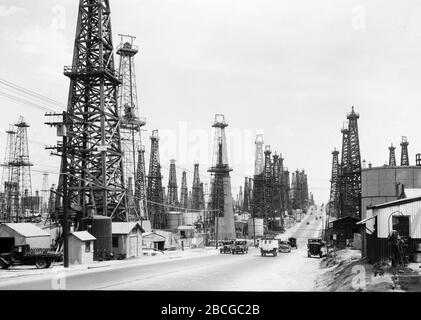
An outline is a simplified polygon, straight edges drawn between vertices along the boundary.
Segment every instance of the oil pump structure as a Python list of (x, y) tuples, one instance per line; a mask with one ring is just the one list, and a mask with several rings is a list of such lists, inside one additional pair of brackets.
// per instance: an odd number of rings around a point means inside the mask
[(359, 143), (358, 126), (357, 121), (359, 118), (359, 114), (354, 111), (354, 106), (351, 111), (347, 116), (348, 124), (341, 131), (343, 135), (341, 165), (340, 175), (339, 202), (340, 216), (341, 218), (349, 216), (359, 219), (361, 218), (361, 159)]
[(217, 239), (232, 239), (236, 237), (235, 231), (232, 194), (231, 193), (231, 182), (229, 172), (233, 171), (228, 165), (227, 147), (226, 143), (225, 128), (228, 126), (223, 115), (217, 114), (215, 116), (215, 120), (212, 126), (215, 128), (215, 134), (213, 158), (213, 166), (207, 170), (211, 173), (211, 188), (210, 199), (208, 208), (214, 213), (214, 217), (213, 222)]
[[(56, 211), (61, 219), (63, 194), (67, 195), (66, 199), (68, 204), (69, 214), (76, 224), (75, 230), (80, 229), (82, 219), (92, 214), (111, 217), (113, 221), (127, 221), (127, 201), (122, 156), (120, 125), (120, 119), (118, 107), (118, 86), (123, 83), (115, 69), (113, 53), (113, 48), (109, 0), (80, 0), (78, 10), (78, 17), (72, 65), (64, 68), (64, 75), (70, 78), (70, 85), (67, 112), (63, 114), (62, 123), (48, 123), (62, 128), (63, 134), (68, 142), (49, 148), (57, 150), (57, 154), (62, 156), (59, 181), (57, 190)], [(63, 180), (65, 174), (67, 183)]]

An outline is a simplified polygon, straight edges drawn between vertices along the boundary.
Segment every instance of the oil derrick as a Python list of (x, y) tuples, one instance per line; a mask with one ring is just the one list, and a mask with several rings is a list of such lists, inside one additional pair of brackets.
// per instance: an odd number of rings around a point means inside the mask
[(187, 209), (188, 207), (188, 192), (186, 175), (186, 171), (183, 171), (182, 174), (182, 181), (180, 193), (180, 206), (183, 208)]
[(175, 210), (175, 207), (179, 206), (178, 205), (178, 190), (176, 172), (176, 167), (175, 162), (177, 161), (173, 159), (171, 160), (170, 161), (170, 166), (169, 179), (167, 192), (167, 202), (170, 207), (171, 205), (171, 210)]
[(256, 136), (255, 146), (256, 144), (255, 163), (255, 171), (253, 181), (253, 205), (252, 210), (254, 218), (263, 218), (265, 214), (265, 184), (263, 170), (264, 172), (264, 159), (263, 146), (264, 142), (262, 133)]
[(159, 141), (158, 130), (153, 130), (150, 138), (151, 140), (151, 153), (149, 167), (148, 184), (147, 189), (148, 211), (151, 221), (152, 228), (157, 229), (164, 229), (166, 226), (166, 221), (164, 211), (164, 207), (161, 205), (164, 203), (161, 170), (160, 160), (159, 153)]
[(301, 201), (302, 203), (301, 208), (304, 210), (306, 210), (308, 206), (309, 200), (308, 188), (307, 175), (304, 170), (301, 173)]
[(10, 180), (13, 192), (11, 194), (12, 199), (11, 202), (11, 219), (19, 222), (21, 217), (22, 219), (25, 214), (25, 207), (21, 197), (26, 196), (30, 197), (32, 193), (31, 176), (30, 167), (34, 165), (29, 161), (29, 153), (27, 133), (27, 128), (30, 126), (24, 120), (22, 116), (21, 116), (15, 125), (16, 129), (16, 134), (14, 143), (12, 159), (9, 163), (11, 171), (11, 178)]
[(302, 190), (302, 179), (301, 174), (298, 169), (292, 174), (292, 208), (295, 209), (303, 209)]
[(396, 147), (392, 146), (394, 145), (392, 143), (391, 146), (389, 148), (389, 166), (396, 166), (396, 162), (395, 151)]
[(348, 170), (347, 174), (349, 174), (350, 189), (349, 202), (345, 211), (347, 216), (349, 215), (359, 219), (361, 218), (361, 160), (358, 129), (358, 124), (359, 114), (355, 113), (353, 106), (351, 112), (347, 116), (349, 124), (349, 151), (348, 155), (349, 157)]
[(147, 186), (146, 178), (145, 159), (144, 155), (145, 151), (145, 147), (142, 145), (138, 151), (138, 157), (136, 174), (135, 185), (135, 201), (137, 209), (141, 218), (144, 219), (149, 219), (147, 210), (146, 191), (146, 184)]
[(49, 183), (49, 174), (47, 173), (43, 173), (43, 179), (41, 193), (41, 200), (42, 198), (41, 205), (41, 212), (44, 214), (48, 212), (48, 205), (49, 191), (48, 187)]
[(135, 37), (128, 35), (123, 35), (119, 34), (121, 42), (117, 48), (116, 53), (120, 56), (119, 67), (119, 75), (122, 82), (118, 89), (118, 107), (120, 119), (120, 126), (121, 146), (123, 157), (123, 165), (125, 184), (127, 187), (129, 179), (136, 180), (136, 160), (137, 152), (141, 145), (141, 127), (146, 124), (145, 120), (139, 118), (139, 116), (135, 70), (134, 58), (138, 51), (138, 47), (133, 44)]
[(244, 189), (244, 193), (243, 200), (242, 211), (245, 212), (250, 212), (249, 209), (250, 192), (248, 180), (250, 180), (246, 177), (245, 176)]
[(194, 165), (193, 185), (192, 186), (192, 209), (199, 210), (200, 208), (200, 183), (199, 168), (199, 164), (196, 162)]
[(50, 218), (54, 216), (55, 215), (56, 205), (56, 187), (53, 183), (49, 191), (48, 206), (48, 207), (47, 211)]
[(284, 168), (282, 178), (283, 176), (283, 183), (282, 181), (283, 186), (284, 204), (284, 211), (286, 211), (289, 213), (291, 212), (292, 208), (292, 204), (290, 195), (291, 189), (291, 183), (290, 174), (288, 168)]
[(207, 170), (211, 173), (211, 190), (209, 207), (215, 214), (215, 218), (214, 222), (216, 230), (216, 237), (219, 239), (232, 239), (236, 237), (234, 222), (233, 207), (231, 189), (231, 184), (229, 172), (233, 170), (228, 165), (227, 147), (226, 143), (225, 128), (228, 126), (223, 115), (217, 114), (215, 116), (215, 120), (212, 126), (215, 130), (215, 140), (212, 167)]
[[(86, 217), (91, 213), (111, 217), (115, 221), (127, 221), (126, 209), (127, 203), (123, 167), (120, 133), (120, 121), (117, 102), (118, 98), (118, 87), (121, 83), (119, 76), (115, 69), (114, 63), (109, 0), (79, 0), (78, 17), (74, 48), (72, 65), (64, 68), (64, 75), (70, 78), (70, 85), (67, 112), (64, 116), (61, 125), (64, 129), (67, 141), (65, 149), (61, 143), (55, 148), (62, 157), (60, 173), (66, 173), (69, 207), (71, 216), (75, 217), (76, 222), (80, 223), (82, 218)], [(63, 197), (63, 175), (59, 177), (58, 193)], [(55, 205), (61, 204), (59, 198)], [(50, 125), (58, 125), (51, 122)]]
[(272, 164), (270, 145), (266, 145), (264, 154), (265, 156), (264, 173), (263, 171), (264, 179), (264, 215), (267, 220), (272, 222), (272, 231), (273, 229), (274, 219), (273, 196), (274, 195), (273, 190)]
[(401, 148), (401, 166), (409, 166), (409, 162), (408, 147), (409, 142), (408, 144), (407, 138), (406, 136), (402, 136), (402, 140), (400, 144)]
[(350, 184), (347, 172), (348, 170), (349, 154), (348, 156), (349, 150), (349, 131), (345, 123), (341, 131), (342, 135), (342, 147), (341, 160), (339, 174), (339, 219), (346, 216), (345, 212), (345, 208), (347, 201), (348, 195), (350, 192), (349, 190)]
[(330, 178), (331, 185), (330, 189), (329, 208), (329, 215), (335, 217), (337, 217), (338, 213), (339, 197), (339, 161), (338, 157), (339, 153), (335, 148), (332, 153), (333, 159), (332, 157), (332, 161), (331, 180)]
[(243, 204), (243, 193), (242, 186), (240, 186), (237, 202), (236, 206), (238, 211), (240, 212)]
[(274, 216), (279, 217), (283, 216), (282, 215), (282, 197), (281, 192), (282, 194), (281, 181), (281, 174), (279, 156), (276, 152), (273, 156), (272, 176), (273, 188), (273, 204)]
[(12, 209), (16, 207), (14, 203), (16, 199), (15, 195), (18, 193), (17, 186), (11, 183), (11, 174), (12, 172), (10, 163), (13, 161), (13, 157), (15, 145), (16, 133), (13, 125), (10, 125), (9, 130), (6, 131), (7, 137), (5, 156), (3, 166), (2, 178), (1, 187), (3, 191), (2, 199), (1, 204), (1, 213), (0, 220), (6, 222), (11, 222)]
[(136, 206), (133, 189), (133, 181), (132, 177), (129, 177), (126, 187), (127, 207), (127, 220), (130, 221), (137, 221), (140, 219), (139, 218)]

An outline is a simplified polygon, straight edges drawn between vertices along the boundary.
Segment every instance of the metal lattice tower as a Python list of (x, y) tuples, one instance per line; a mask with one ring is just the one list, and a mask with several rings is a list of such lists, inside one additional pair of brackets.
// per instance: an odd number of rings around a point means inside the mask
[(339, 197), (339, 159), (338, 157), (339, 153), (335, 148), (333, 152), (332, 153), (332, 165), (331, 176), (330, 183), (331, 181), (330, 194), (329, 202), (330, 200), (329, 214), (332, 216), (336, 216), (338, 215)]
[(188, 207), (188, 191), (187, 184), (186, 171), (183, 171), (182, 174), (182, 180), (180, 194), (180, 204), (182, 208), (187, 209)]
[(396, 166), (396, 162), (395, 151), (396, 147), (392, 146), (394, 145), (392, 143), (391, 146), (389, 148), (389, 166)]
[(339, 172), (339, 218), (345, 217), (345, 207), (347, 200), (347, 195), (349, 194), (349, 190), (350, 184), (347, 172), (348, 168), (349, 156), (348, 157), (349, 149), (349, 136), (348, 123), (344, 123), (342, 130), (341, 128), (342, 138), (342, 145), (341, 160)]
[(16, 129), (16, 135), (14, 143), (13, 156), (9, 164), (11, 171), (11, 184), (13, 192), (12, 191), (11, 212), (11, 219), (15, 219), (16, 222), (20, 222), (20, 220), (25, 214), (25, 207), (21, 197), (28, 197), (32, 196), (32, 188), (30, 167), (34, 165), (29, 160), (29, 148), (27, 134), (27, 129), (30, 125), (25, 122), (23, 117), (21, 116), (15, 125)]
[(406, 136), (402, 136), (402, 140), (400, 144), (401, 148), (401, 166), (409, 166), (409, 162), (408, 147), (409, 143)]
[(3, 193), (1, 201), (1, 212), (0, 220), (6, 222), (11, 222), (12, 208), (16, 208), (13, 202), (16, 198), (15, 193), (16, 195), (18, 191), (16, 185), (11, 184), (11, 174), (12, 172), (10, 164), (12, 162), (14, 153), (16, 135), (16, 131), (14, 129), (14, 125), (10, 125), (9, 130), (6, 131), (7, 137), (5, 155), (3, 165), (1, 188)]
[(273, 206), (274, 214), (277, 218), (278, 217), (282, 216), (282, 194), (281, 175), (280, 162), (279, 155), (275, 152), (273, 156), (272, 174), (273, 190)]
[(200, 206), (200, 200), (201, 202), (200, 195), (200, 184), (199, 167), (199, 163), (196, 162), (194, 165), (194, 171), (192, 189), (192, 209), (198, 210), (201, 209)]
[[(113, 54), (113, 47), (109, 0), (80, 0), (72, 66), (64, 67), (64, 74), (70, 78), (70, 86), (66, 121), (67, 137), (67, 163), (70, 215), (75, 217), (76, 222), (80, 223), (82, 218), (87, 217), (91, 213), (110, 217), (115, 221), (127, 221), (127, 202), (123, 168), (120, 129), (120, 119), (118, 109), (118, 86), (122, 83), (115, 69)], [(63, 194), (63, 177), (59, 177), (58, 193)], [(63, 163), (59, 172), (63, 172)], [(74, 211), (75, 206), (80, 209)], [(61, 201), (56, 201), (57, 206)]]
[(146, 191), (147, 182), (146, 179), (145, 158), (144, 153), (145, 155), (145, 147), (142, 145), (138, 151), (138, 157), (136, 174), (135, 185), (135, 201), (137, 210), (139, 214), (142, 219), (149, 219), (147, 210)]
[(252, 207), (254, 218), (263, 218), (265, 214), (265, 184), (263, 170), (264, 172), (264, 161), (263, 144), (264, 146), (263, 134), (257, 134), (255, 142), (256, 147), (255, 160), (255, 172), (253, 180), (253, 207)]
[(235, 238), (235, 232), (233, 208), (231, 189), (231, 183), (229, 174), (232, 170), (228, 165), (227, 145), (226, 142), (225, 129), (228, 125), (225, 121), (224, 115), (219, 114), (215, 114), (215, 120), (212, 126), (215, 130), (214, 150), (212, 167), (207, 170), (211, 173), (211, 189), (209, 207), (211, 210), (215, 210), (215, 217), (218, 221), (214, 220), (218, 225), (218, 236), (222, 239), (226, 238), (230, 239)]
[(263, 171), (264, 179), (264, 190), (265, 218), (272, 218), (273, 216), (273, 188), (272, 169), (271, 154), (271, 150), (269, 145), (266, 145), (264, 154), (265, 156), (264, 173)]
[(162, 181), (161, 169), (159, 153), (159, 141), (158, 130), (153, 130), (150, 138), (151, 140), (151, 151), (149, 167), (148, 183), (147, 190), (148, 210), (151, 220), (152, 227), (155, 229), (162, 229), (166, 227), (166, 221), (164, 211), (165, 211), (163, 206), (164, 200)]
[(300, 179), (300, 173), (298, 169), (296, 171), (292, 173), (292, 208), (295, 209), (302, 209), (302, 202), (301, 195), (302, 195)]
[(302, 207), (300, 207), (304, 210), (306, 210), (308, 206), (309, 202), (308, 183), (307, 179), (307, 175), (304, 170), (302, 170), (301, 175), (301, 189), (302, 195), (301, 193)]
[(205, 208), (205, 197), (204, 184), (202, 181), (200, 184), (200, 192), (199, 197), (200, 195), (199, 208), (200, 210), (204, 210)]
[(172, 159), (171, 158), (170, 163), (169, 179), (168, 186), (168, 192), (167, 197), (168, 205), (173, 206), (172, 210), (176, 209), (174, 207), (178, 206), (178, 188), (177, 184), (176, 167), (175, 162), (176, 164), (176, 160)]
[(49, 174), (45, 172), (44, 174), (43, 172), (43, 180), (42, 184), (41, 197), (42, 200), (41, 205), (41, 211), (43, 214), (48, 212), (48, 206), (49, 192), (50, 190), (48, 189), (49, 183)]
[(119, 34), (121, 40), (116, 52), (120, 57), (119, 68), (119, 73), (122, 83), (118, 89), (118, 109), (121, 122), (120, 124), (121, 147), (123, 154), (123, 165), (125, 181), (127, 187), (129, 179), (135, 180), (137, 167), (136, 164), (137, 151), (141, 145), (141, 127), (146, 124), (145, 119), (139, 117), (139, 113), (136, 82), (134, 57), (138, 52), (138, 47), (133, 44), (136, 38), (133, 36)]

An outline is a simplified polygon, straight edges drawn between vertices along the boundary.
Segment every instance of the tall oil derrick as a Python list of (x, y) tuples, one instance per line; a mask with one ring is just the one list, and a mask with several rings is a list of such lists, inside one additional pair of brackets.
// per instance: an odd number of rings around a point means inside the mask
[(41, 193), (41, 200), (42, 198), (41, 205), (41, 210), (42, 214), (43, 214), (47, 213), (48, 209), (48, 205), (49, 191), (48, 187), (49, 183), (49, 174), (47, 173), (43, 173), (43, 179)]
[(249, 186), (248, 179), (249, 178), (245, 177), (244, 188), (244, 193), (243, 200), (242, 211), (245, 212), (249, 212), (249, 208), (250, 192)]
[(348, 154), (349, 160), (347, 173), (349, 178), (350, 188), (349, 187), (350, 193), (348, 199), (349, 201), (346, 205), (345, 212), (346, 216), (351, 216), (360, 219), (361, 217), (361, 158), (359, 140), (358, 128), (358, 124), (359, 114), (354, 111), (353, 105), (350, 113), (348, 113), (347, 117), (349, 125), (349, 150)]
[(273, 206), (274, 214), (277, 218), (282, 216), (282, 199), (281, 176), (280, 163), (279, 158), (279, 154), (278, 156), (276, 152), (273, 156), (272, 176), (273, 188)]
[(27, 134), (27, 129), (30, 125), (25, 122), (22, 116), (21, 116), (15, 125), (16, 129), (16, 133), (12, 159), (9, 163), (11, 171), (11, 185), (13, 191), (11, 195), (12, 199), (11, 204), (12, 205), (11, 212), (11, 218), (18, 222), (25, 214), (25, 206), (23, 206), (22, 197), (26, 195), (31, 197), (32, 193), (31, 175), (30, 168), (33, 164), (29, 160), (29, 150)]
[(332, 153), (332, 163), (331, 178), (330, 180), (331, 184), (330, 188), (329, 207), (329, 215), (332, 216), (336, 217), (338, 216), (339, 202), (339, 159), (338, 157), (339, 153), (335, 148), (333, 152)]
[(264, 173), (263, 171), (264, 179), (264, 208), (265, 218), (273, 223), (274, 219), (273, 196), (274, 196), (273, 189), (272, 163), (271, 154), (271, 150), (269, 145), (266, 145), (264, 154), (265, 156)]
[(127, 208), (127, 220), (130, 221), (138, 221), (139, 219), (139, 213), (138, 213), (135, 199), (134, 194), (133, 182), (133, 178), (129, 176), (129, 178), (126, 185)]
[(199, 167), (199, 163), (196, 162), (194, 165), (194, 171), (192, 189), (192, 209), (199, 210), (200, 208), (200, 184)]
[(12, 172), (10, 163), (13, 161), (14, 150), (15, 146), (16, 132), (13, 125), (10, 125), (9, 130), (6, 131), (7, 137), (5, 154), (3, 166), (2, 178), (1, 187), (3, 191), (3, 194), (0, 211), (1, 214), (0, 219), (5, 222), (11, 222), (12, 208), (16, 208), (13, 202), (15, 199), (14, 195), (18, 192), (17, 185), (13, 185), (11, 182), (11, 174)]
[(147, 210), (146, 189), (147, 184), (146, 180), (145, 157), (144, 158), (145, 151), (145, 147), (142, 145), (138, 151), (138, 157), (136, 174), (135, 185), (135, 201), (137, 209), (142, 220), (143, 219), (149, 219)]
[(163, 192), (161, 169), (159, 153), (159, 141), (158, 130), (153, 130), (150, 138), (151, 140), (151, 153), (149, 166), (149, 170), (147, 191), (148, 211), (151, 221), (152, 228), (157, 229), (162, 229), (166, 227), (166, 223), (165, 212), (164, 208), (162, 204), (164, 203)]
[(282, 154), (281, 152), (278, 159), (279, 173), (279, 177), (280, 191), (280, 204), (281, 216), (284, 217), (285, 215), (285, 211), (288, 211), (288, 206), (289, 202), (288, 199), (289, 185), (287, 185), (290, 178), (286, 176), (286, 174), (285, 170), (283, 161), (284, 161)]
[(395, 152), (396, 146), (395, 148), (391, 142), (391, 146), (389, 148), (389, 166), (396, 166), (396, 161)]
[(212, 126), (215, 130), (213, 161), (212, 167), (207, 170), (211, 173), (211, 190), (209, 207), (215, 214), (215, 218), (214, 223), (216, 223), (217, 235), (218, 239), (230, 239), (235, 238), (236, 234), (235, 232), (233, 208), (231, 189), (231, 181), (229, 172), (233, 170), (228, 165), (227, 147), (226, 142), (225, 129), (228, 125), (225, 121), (224, 115), (216, 114), (215, 116), (215, 120)]
[(182, 174), (182, 180), (180, 194), (180, 206), (185, 209), (189, 208), (188, 207), (188, 192), (186, 175), (186, 171), (183, 171)]
[(265, 214), (265, 184), (263, 170), (264, 172), (264, 157), (263, 146), (264, 142), (263, 138), (263, 134), (257, 134), (255, 142), (256, 147), (255, 160), (255, 169), (253, 181), (253, 195), (252, 193), (253, 202), (252, 213), (255, 218), (263, 218)]
[(401, 166), (409, 166), (409, 162), (408, 147), (409, 144), (406, 136), (402, 136), (402, 140), (400, 144), (401, 148)]
[(176, 160), (172, 159), (170, 161), (170, 166), (169, 179), (167, 193), (167, 201), (169, 206), (171, 206), (171, 210), (175, 210), (175, 207), (179, 206), (178, 205), (178, 188), (177, 184), (176, 167), (175, 162), (176, 164)]
[(295, 209), (302, 209), (302, 201), (301, 197), (302, 193), (301, 192), (300, 173), (298, 169), (296, 171), (292, 173), (292, 208)]
[(289, 213), (291, 212), (292, 208), (292, 203), (290, 195), (291, 189), (291, 184), (290, 173), (288, 169), (289, 168), (284, 168), (282, 178), (283, 176), (283, 183), (284, 193), (283, 191), (285, 201), (284, 204), (284, 211), (286, 211)]
[(304, 170), (302, 170), (301, 175), (301, 194), (302, 208), (303, 210), (307, 208), (308, 206), (309, 199), (308, 188), (307, 175)]
[(139, 117), (137, 93), (134, 58), (138, 51), (138, 47), (133, 44), (135, 37), (128, 35), (123, 35), (119, 34), (121, 42), (117, 48), (116, 53), (120, 56), (119, 69), (119, 73), (122, 83), (118, 89), (118, 105), (120, 120), (121, 147), (123, 154), (123, 166), (126, 187), (130, 178), (134, 181), (136, 178), (136, 172), (137, 168), (136, 164), (137, 152), (141, 145), (141, 127), (147, 123)]
[[(67, 112), (63, 117), (67, 140), (65, 156), (62, 143), (55, 148), (62, 157), (62, 162), (60, 172), (66, 171), (69, 208), (69, 214), (79, 223), (91, 213), (111, 217), (115, 221), (127, 221), (126, 209), (127, 203), (123, 168), (120, 131), (120, 119), (118, 109), (118, 86), (122, 83), (116, 70), (115, 72), (109, 0), (80, 0), (79, 5), (77, 26), (75, 39), (72, 65), (64, 68), (64, 75), (70, 78), (70, 85)], [(63, 197), (63, 175), (59, 177), (58, 193)], [(60, 206), (60, 198), (55, 205)]]

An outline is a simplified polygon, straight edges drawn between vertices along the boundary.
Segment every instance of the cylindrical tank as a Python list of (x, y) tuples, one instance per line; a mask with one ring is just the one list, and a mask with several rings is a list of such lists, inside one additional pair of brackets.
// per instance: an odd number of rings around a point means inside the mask
[(183, 225), (183, 216), (182, 212), (172, 211), (168, 212), (167, 213), (167, 228), (170, 229), (177, 229), (178, 226)]
[(82, 221), (83, 230), (86, 230), (96, 238), (96, 241), (94, 241), (94, 260), (98, 261), (101, 256), (104, 260), (105, 256), (112, 252), (112, 221), (110, 217), (103, 216), (99, 215), (95, 215), (84, 219)]
[(199, 212), (184, 212), (183, 215), (184, 221), (184, 225), (194, 225), (199, 219), (201, 215), (201, 213)]
[(249, 218), (248, 225), (248, 235), (252, 237), (254, 234), (255, 231), (255, 236), (263, 236), (264, 227), (263, 226), (263, 219), (257, 218), (255, 218), (254, 226), (255, 230), (254, 233), (253, 230), (253, 219), (250, 219)]

